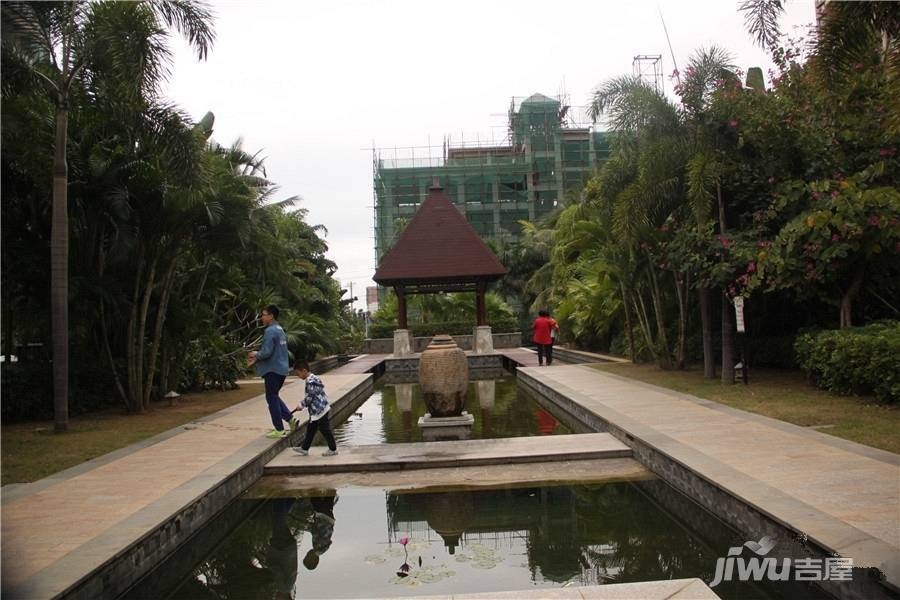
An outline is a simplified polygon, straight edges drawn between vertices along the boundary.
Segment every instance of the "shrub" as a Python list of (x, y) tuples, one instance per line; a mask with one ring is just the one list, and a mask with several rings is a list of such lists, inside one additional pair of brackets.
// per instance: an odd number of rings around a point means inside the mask
[(873, 394), (882, 402), (897, 402), (900, 398), (900, 321), (882, 321), (864, 327), (801, 333), (794, 344), (797, 363), (817, 386), (841, 394)]
[[(472, 321), (444, 321), (446, 322), (414, 323), (408, 326), (414, 337), (425, 337), (445, 333), (451, 335), (472, 335), (475, 325)], [(500, 319), (491, 322), (492, 333), (510, 333), (518, 331), (518, 324), (514, 318)], [(369, 334), (372, 339), (381, 338), (392, 338), (395, 325), (391, 324), (375, 324), (370, 326)]]
[[(2, 370), (2, 421), (7, 422), (54, 419), (52, 366), (49, 360), (24, 360), (16, 363), (3, 363)], [(121, 404), (121, 399), (115, 387), (110, 370), (103, 364), (84, 364), (83, 361), (72, 360), (70, 364), (69, 403), (69, 415), (72, 416), (93, 410)]]
[(180, 387), (183, 391), (190, 390), (201, 390), (213, 388), (222, 389), (234, 389), (236, 380), (241, 376), (245, 366), (246, 355), (238, 345), (217, 336), (204, 340), (194, 340), (189, 342), (181, 368), (182, 376)]

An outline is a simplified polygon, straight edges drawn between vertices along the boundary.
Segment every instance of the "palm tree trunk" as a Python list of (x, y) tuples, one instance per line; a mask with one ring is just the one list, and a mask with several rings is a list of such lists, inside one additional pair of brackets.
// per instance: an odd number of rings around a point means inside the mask
[(625, 326), (628, 343), (628, 357), (633, 363), (635, 358), (634, 351), (634, 340), (632, 323), (631, 318), (631, 309), (630, 305), (631, 301), (630, 295), (626, 291), (624, 284), (620, 283), (620, 286), (623, 299), (623, 304), (625, 316)]
[(722, 351), (721, 382), (724, 384), (733, 384), (735, 375), (734, 366), (734, 336), (733, 307), (726, 294), (722, 293)]
[[(686, 280), (679, 278), (678, 273), (674, 273), (675, 287), (679, 311), (678, 328), (676, 346), (676, 362), (675, 367), (680, 370), (685, 369), (686, 357), (686, 341), (687, 319), (688, 310), (687, 303), (687, 292), (688, 283)], [(690, 275), (685, 275), (686, 279)]]
[(138, 323), (138, 330), (136, 338), (135, 355), (135, 379), (137, 395), (132, 401), (141, 412), (146, 408), (142, 402), (143, 395), (144, 352), (147, 320), (153, 289), (155, 285), (156, 268), (158, 263), (158, 256), (153, 259), (150, 268), (145, 286)]
[(712, 327), (712, 290), (707, 288), (698, 288), (700, 307), (703, 348), (704, 372), (704, 378), (712, 379), (716, 377), (716, 372), (714, 359)]
[[(157, 361), (167, 309), (172, 287), (177, 258), (173, 258), (170, 263), (165, 276), (161, 298), (158, 306), (153, 340), (147, 362), (147, 371), (142, 404), (142, 409), (146, 410), (150, 404)], [(163, 389), (162, 393), (166, 393)]]
[(663, 312), (659, 288), (658, 283), (651, 259), (648, 266), (649, 278), (651, 284), (650, 290), (657, 327), (658, 355), (658, 362), (661, 369), (668, 370), (672, 369), (671, 355), (667, 339), (665, 319)]
[(69, 242), (67, 200), (67, 163), (66, 148), (67, 140), (68, 108), (65, 98), (61, 97), (57, 100), (53, 182), (51, 248), (51, 320), (53, 355), (54, 426), (56, 432), (66, 432), (68, 425), (69, 366), (68, 353), (69, 348), (68, 329), (68, 248)]
[(652, 337), (645, 305), (642, 294), (638, 290), (634, 295), (633, 299), (635, 306), (635, 311), (637, 315), (645, 341), (654, 361), (659, 361), (659, 354), (655, 340)]

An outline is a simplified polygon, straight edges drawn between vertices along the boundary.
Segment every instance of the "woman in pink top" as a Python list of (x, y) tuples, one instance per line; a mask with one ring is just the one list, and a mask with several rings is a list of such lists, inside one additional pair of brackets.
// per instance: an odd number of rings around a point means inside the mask
[(558, 330), (558, 324), (549, 316), (549, 312), (545, 310), (541, 310), (538, 317), (533, 324), (533, 341), (537, 347), (539, 361), (539, 365), (543, 367), (545, 355), (548, 367), (552, 362), (552, 350), (553, 338), (550, 331)]

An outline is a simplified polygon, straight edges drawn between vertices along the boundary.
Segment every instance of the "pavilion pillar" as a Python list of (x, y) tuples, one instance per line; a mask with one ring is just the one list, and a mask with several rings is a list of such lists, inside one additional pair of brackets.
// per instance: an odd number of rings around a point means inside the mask
[(398, 329), (394, 331), (393, 356), (398, 358), (411, 356), (413, 351), (413, 342), (412, 337), (407, 329), (407, 315), (406, 290), (401, 284), (394, 288), (398, 298)]
[(477, 326), (483, 326), (487, 325), (486, 312), (485, 297), (486, 287), (484, 282), (478, 282), (476, 290), (476, 308)]
[(486, 283), (482, 281), (477, 283), (476, 292), (476, 302), (477, 324), (473, 332), (473, 348), (476, 354), (494, 353), (491, 327), (487, 325), (485, 296), (486, 290)]
[(407, 329), (407, 309), (405, 289), (401, 286), (397, 286), (394, 288), (398, 298), (398, 329)]

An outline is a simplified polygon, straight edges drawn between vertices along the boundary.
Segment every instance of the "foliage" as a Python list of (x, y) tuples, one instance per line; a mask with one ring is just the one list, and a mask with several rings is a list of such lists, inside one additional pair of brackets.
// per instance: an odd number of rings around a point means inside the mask
[[(449, 323), (455, 324), (453, 333), (470, 334), (476, 322), (474, 293), (441, 293), (437, 294), (415, 294), (407, 297), (407, 310), (408, 326), (414, 331), (418, 325), (424, 325), (419, 330), (426, 331), (433, 329), (429, 324), (434, 323), (444, 324)], [(495, 292), (491, 291), (485, 295), (486, 315), (488, 323), (495, 330), (516, 331), (515, 314), (511, 307)], [(373, 321), (369, 337), (377, 337), (372, 332), (388, 333), (385, 337), (392, 337), (391, 331), (397, 328), (398, 310), (397, 298), (393, 291), (388, 291), (384, 300), (372, 317)], [(445, 330), (437, 333), (447, 333)]]
[(873, 394), (882, 402), (900, 402), (900, 321), (879, 321), (863, 327), (802, 333), (797, 339), (795, 346), (798, 364), (820, 388), (843, 394)]

